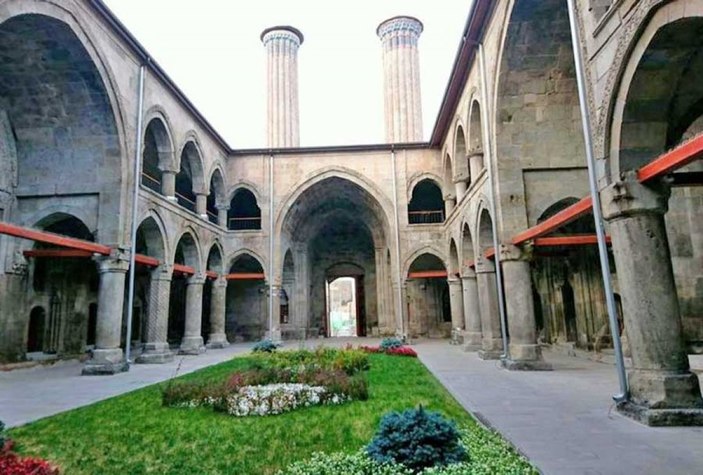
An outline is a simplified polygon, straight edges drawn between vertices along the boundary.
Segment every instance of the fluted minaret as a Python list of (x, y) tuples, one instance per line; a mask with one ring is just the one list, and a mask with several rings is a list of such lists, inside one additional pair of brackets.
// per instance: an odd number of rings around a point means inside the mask
[(383, 53), (385, 126), (387, 143), (418, 142), (423, 140), (419, 66), (418, 39), (423, 30), (423, 25), (417, 18), (406, 16), (396, 16), (381, 23), (377, 28), (377, 34), (382, 41)]
[(299, 147), (299, 121), (297, 52), (304, 39), (303, 34), (296, 28), (289, 26), (275, 26), (264, 30), (261, 35), (261, 39), (267, 51), (267, 147), (273, 148), (292, 147)]

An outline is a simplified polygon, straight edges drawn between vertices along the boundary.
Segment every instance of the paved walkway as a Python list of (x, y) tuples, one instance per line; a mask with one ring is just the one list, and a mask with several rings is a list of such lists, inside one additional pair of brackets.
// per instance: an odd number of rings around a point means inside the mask
[(703, 428), (649, 428), (619, 415), (612, 407), (611, 396), (618, 386), (614, 366), (550, 353), (545, 356), (554, 366), (554, 372), (510, 372), (498, 368), (497, 361), (482, 361), (473, 353), (465, 353), (459, 348), (446, 343), (424, 341), (415, 346), (423, 362), (467, 409), (503, 434), (545, 474), (703, 474)]
[[(554, 372), (510, 372), (500, 369), (495, 361), (482, 361), (473, 353), (466, 353), (444, 341), (420, 341), (415, 346), (421, 359), (467, 410), (473, 413), (486, 424), (498, 430), (546, 474), (570, 475), (575, 474), (703, 474), (703, 428), (648, 428), (621, 416), (612, 409), (611, 394), (618, 386), (613, 366), (547, 352), (547, 358), (554, 366)], [(0, 418), (10, 426), (16, 426), (61, 412), (86, 405), (168, 379), (180, 364), (179, 375), (224, 361), (251, 348), (252, 344), (236, 344), (222, 350), (211, 350), (200, 356), (177, 357), (174, 362), (162, 365), (133, 365), (129, 372), (113, 376), (80, 376), (82, 365), (75, 360), (51, 365), (0, 373)], [(377, 344), (378, 340), (355, 339), (309, 340), (306, 346), (357, 344)], [(285, 347), (295, 348), (301, 344), (290, 342)], [(696, 366), (703, 367), (703, 358), (695, 361)]]
[(64, 361), (52, 365), (29, 368), (0, 373), (0, 419), (10, 427), (25, 424), (61, 412), (83, 406), (165, 380), (173, 376), (180, 363), (178, 374), (185, 374), (230, 359), (233, 355), (247, 351), (251, 348), (252, 344), (236, 344), (225, 349), (209, 350), (200, 356), (177, 356), (173, 362), (164, 364), (132, 365), (128, 372), (110, 376), (81, 376), (82, 364), (76, 360)]

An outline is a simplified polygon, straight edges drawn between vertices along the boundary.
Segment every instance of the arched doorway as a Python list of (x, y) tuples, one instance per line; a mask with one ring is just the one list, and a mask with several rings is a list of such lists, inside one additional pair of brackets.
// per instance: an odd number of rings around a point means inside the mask
[(366, 319), (366, 309), (364, 275), (364, 268), (351, 263), (340, 263), (328, 268), (325, 274), (326, 288), (326, 310), (325, 331), (326, 335), (331, 337), (342, 336), (366, 336), (367, 332)]
[(289, 296), (290, 301), (298, 313), (303, 316), (296, 324), (307, 329), (310, 334), (332, 335), (329, 325), (330, 309), (327, 304), (329, 293), (328, 288), (337, 278), (344, 277), (353, 278), (353, 302), (356, 323), (354, 333), (360, 336), (368, 334), (393, 333), (396, 326), (392, 316), (393, 302), (389, 278), (381, 279), (378, 274), (390, 276), (386, 257), (388, 229), (386, 214), (374, 191), (361, 183), (337, 176), (323, 178), (292, 196), (288, 213), (280, 221), (281, 241), (293, 249), (292, 259), (295, 264), (295, 293)]
[(38, 307), (34, 307), (30, 313), (27, 337), (27, 353), (38, 352), (42, 352), (44, 348), (45, 320), (46, 313), (43, 307), (39, 306)]
[(447, 280), (447, 269), (444, 263), (437, 255), (430, 253), (423, 253), (414, 259), (409, 268), (406, 284), (407, 308), (409, 335), (414, 338), (423, 336), (433, 338), (448, 338), (451, 334), (451, 312), (449, 296), (449, 286)]
[(248, 341), (261, 339), (265, 336), (268, 326), (268, 297), (264, 269), (259, 259), (248, 253), (243, 253), (236, 256), (231, 262), (229, 267), (228, 282), (226, 294), (226, 319), (225, 330), (228, 341)]

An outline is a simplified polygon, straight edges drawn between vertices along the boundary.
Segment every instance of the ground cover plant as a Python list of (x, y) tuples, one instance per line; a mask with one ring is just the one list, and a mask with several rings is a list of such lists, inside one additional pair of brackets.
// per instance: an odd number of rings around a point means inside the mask
[[(59, 466), (62, 473), (76, 475), (100, 473), (104, 475), (133, 473), (204, 474), (274, 474), (296, 463), (308, 464), (316, 451), (331, 454), (318, 457), (357, 458), (371, 440), (383, 415), (391, 411), (401, 411), (421, 405), (429, 411), (438, 411), (470, 431), (471, 471), (451, 473), (531, 473), (528, 465), (498, 436), (483, 429), (471, 418), (417, 359), (396, 357), (383, 354), (368, 354), (370, 368), (366, 373), (369, 396), (367, 401), (354, 401), (336, 406), (317, 406), (270, 417), (229, 417), (207, 408), (179, 410), (162, 406), (162, 390), (165, 384), (155, 385), (10, 430), (10, 436), (18, 442), (22, 456), (39, 456)], [(256, 358), (248, 355), (180, 377), (177, 382), (203, 383), (224, 380), (233, 372), (256, 369)], [(373, 474), (385, 472), (349, 470), (325, 471), (319, 470), (286, 473), (327, 474)], [(359, 463), (375, 465), (366, 457)]]
[(0, 420), (0, 474), (5, 475), (59, 475), (59, 470), (47, 461), (41, 459), (37, 457), (25, 456), (18, 455), (15, 451), (15, 444), (13, 440), (7, 437), (4, 423)]

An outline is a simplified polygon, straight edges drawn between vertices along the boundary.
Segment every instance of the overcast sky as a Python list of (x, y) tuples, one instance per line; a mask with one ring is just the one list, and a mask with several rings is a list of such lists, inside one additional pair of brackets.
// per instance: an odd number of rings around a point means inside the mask
[(423, 22), (425, 29), (419, 42), (425, 139), (430, 135), (472, 0), (358, 0), (354, 1), (268, 0), (253, 2), (214, 0), (106, 0), (107, 4), (233, 148), (263, 147), (265, 143), (265, 51), (259, 39), (262, 29), (274, 25), (289, 24), (301, 30), (306, 39), (299, 51), (301, 146), (380, 143), (384, 139), (381, 58), (380, 40), (375, 35), (376, 26), (389, 17), (401, 14), (415, 16)]

